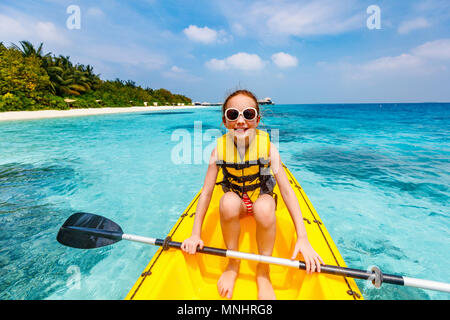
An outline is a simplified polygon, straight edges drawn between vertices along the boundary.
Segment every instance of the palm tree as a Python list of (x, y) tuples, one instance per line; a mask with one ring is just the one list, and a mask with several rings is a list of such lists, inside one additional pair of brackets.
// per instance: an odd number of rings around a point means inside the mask
[(95, 74), (93, 71), (93, 67), (89, 65), (87, 65), (84, 70), (86, 76), (90, 84), (92, 89), (97, 89), (101, 82), (99, 74)]
[(137, 87), (135, 82), (131, 80), (126, 80), (128, 81), (125, 81), (124, 85), (127, 87), (131, 88), (135, 88)]
[(42, 64), (50, 78), (52, 93), (60, 96), (73, 95), (81, 95), (91, 88), (89, 85), (83, 85), (87, 80), (77, 66), (74, 67), (69, 57), (60, 55), (59, 57), (45, 57)]
[(44, 55), (43, 54), (43, 43), (40, 43), (39, 47), (36, 49), (31, 42), (27, 41), (20, 41), (20, 47), (15, 44), (12, 44), (11, 47), (12, 48), (20, 51), (24, 57), (36, 56), (40, 58), (50, 56), (51, 54), (52, 53), (48, 53)]
[(80, 95), (86, 91), (86, 87), (81, 84), (86, 79), (83, 79), (82, 75), (73, 65), (70, 60), (70, 56), (63, 56), (61, 55), (57, 58), (55, 58), (57, 65), (61, 71), (56, 78), (57, 82), (57, 93), (60, 95)]
[(61, 55), (57, 57), (50, 57), (48, 56), (43, 58), (43, 66), (46, 70), (50, 78), (53, 93), (60, 96), (73, 95), (80, 95), (87, 92), (100, 83), (100, 78), (93, 73), (93, 67), (89, 65), (85, 66), (81, 64), (73, 65), (69, 56), (63, 56)]

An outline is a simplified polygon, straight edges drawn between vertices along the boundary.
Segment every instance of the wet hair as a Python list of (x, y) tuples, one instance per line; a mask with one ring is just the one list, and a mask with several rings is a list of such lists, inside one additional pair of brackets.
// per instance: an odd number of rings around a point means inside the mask
[(253, 93), (248, 90), (244, 89), (238, 89), (240, 90), (235, 90), (235, 91), (228, 95), (224, 102), (222, 106), (222, 114), (224, 114), (227, 107), (227, 105), (230, 99), (236, 96), (240, 95), (244, 95), (252, 99), (255, 103), (255, 107), (258, 113), (259, 116), (260, 114), (260, 110), (257, 98), (256, 97)]

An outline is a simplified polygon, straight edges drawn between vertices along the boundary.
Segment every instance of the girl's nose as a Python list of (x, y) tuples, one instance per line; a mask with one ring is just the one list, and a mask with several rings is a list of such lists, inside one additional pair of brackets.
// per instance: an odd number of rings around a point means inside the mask
[(245, 120), (242, 114), (241, 114), (238, 116), (237, 123), (245, 123)]

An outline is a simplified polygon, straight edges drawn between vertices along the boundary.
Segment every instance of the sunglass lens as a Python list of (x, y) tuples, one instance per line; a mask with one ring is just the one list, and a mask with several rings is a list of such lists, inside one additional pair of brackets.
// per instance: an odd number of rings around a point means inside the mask
[(232, 109), (228, 109), (226, 112), (226, 117), (227, 115), (228, 120), (234, 121), (235, 120), (239, 117), (239, 112), (236, 110)]
[(245, 119), (249, 120), (253, 120), (256, 116), (256, 110), (252, 109), (246, 109), (245, 111), (244, 109), (243, 115)]

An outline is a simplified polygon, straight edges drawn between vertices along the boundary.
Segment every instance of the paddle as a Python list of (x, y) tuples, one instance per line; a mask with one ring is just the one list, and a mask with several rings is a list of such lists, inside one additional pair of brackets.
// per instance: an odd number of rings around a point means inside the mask
[[(171, 248), (181, 249), (181, 242), (172, 241), (169, 236), (165, 240), (138, 236), (124, 233), (119, 225), (112, 221), (104, 217), (93, 214), (80, 212), (76, 213), (69, 217), (59, 230), (57, 237), (57, 241), (66, 246), (83, 249), (88, 249), (97, 248), (113, 244), (121, 240), (127, 240), (159, 246), (163, 246), (164, 250)], [(446, 292), (450, 292), (450, 283), (445, 283), (402, 276), (382, 273), (379, 268), (375, 267), (370, 271), (327, 265), (321, 265), (321, 273), (344, 276), (371, 281), (376, 287), (380, 287), (382, 283), (388, 283), (392, 284)], [(198, 249), (197, 252), (225, 257), (249, 260), (265, 263), (291, 267), (305, 270), (306, 266), (304, 262), (300, 261), (228, 250), (224, 249), (204, 246), (202, 249)]]

